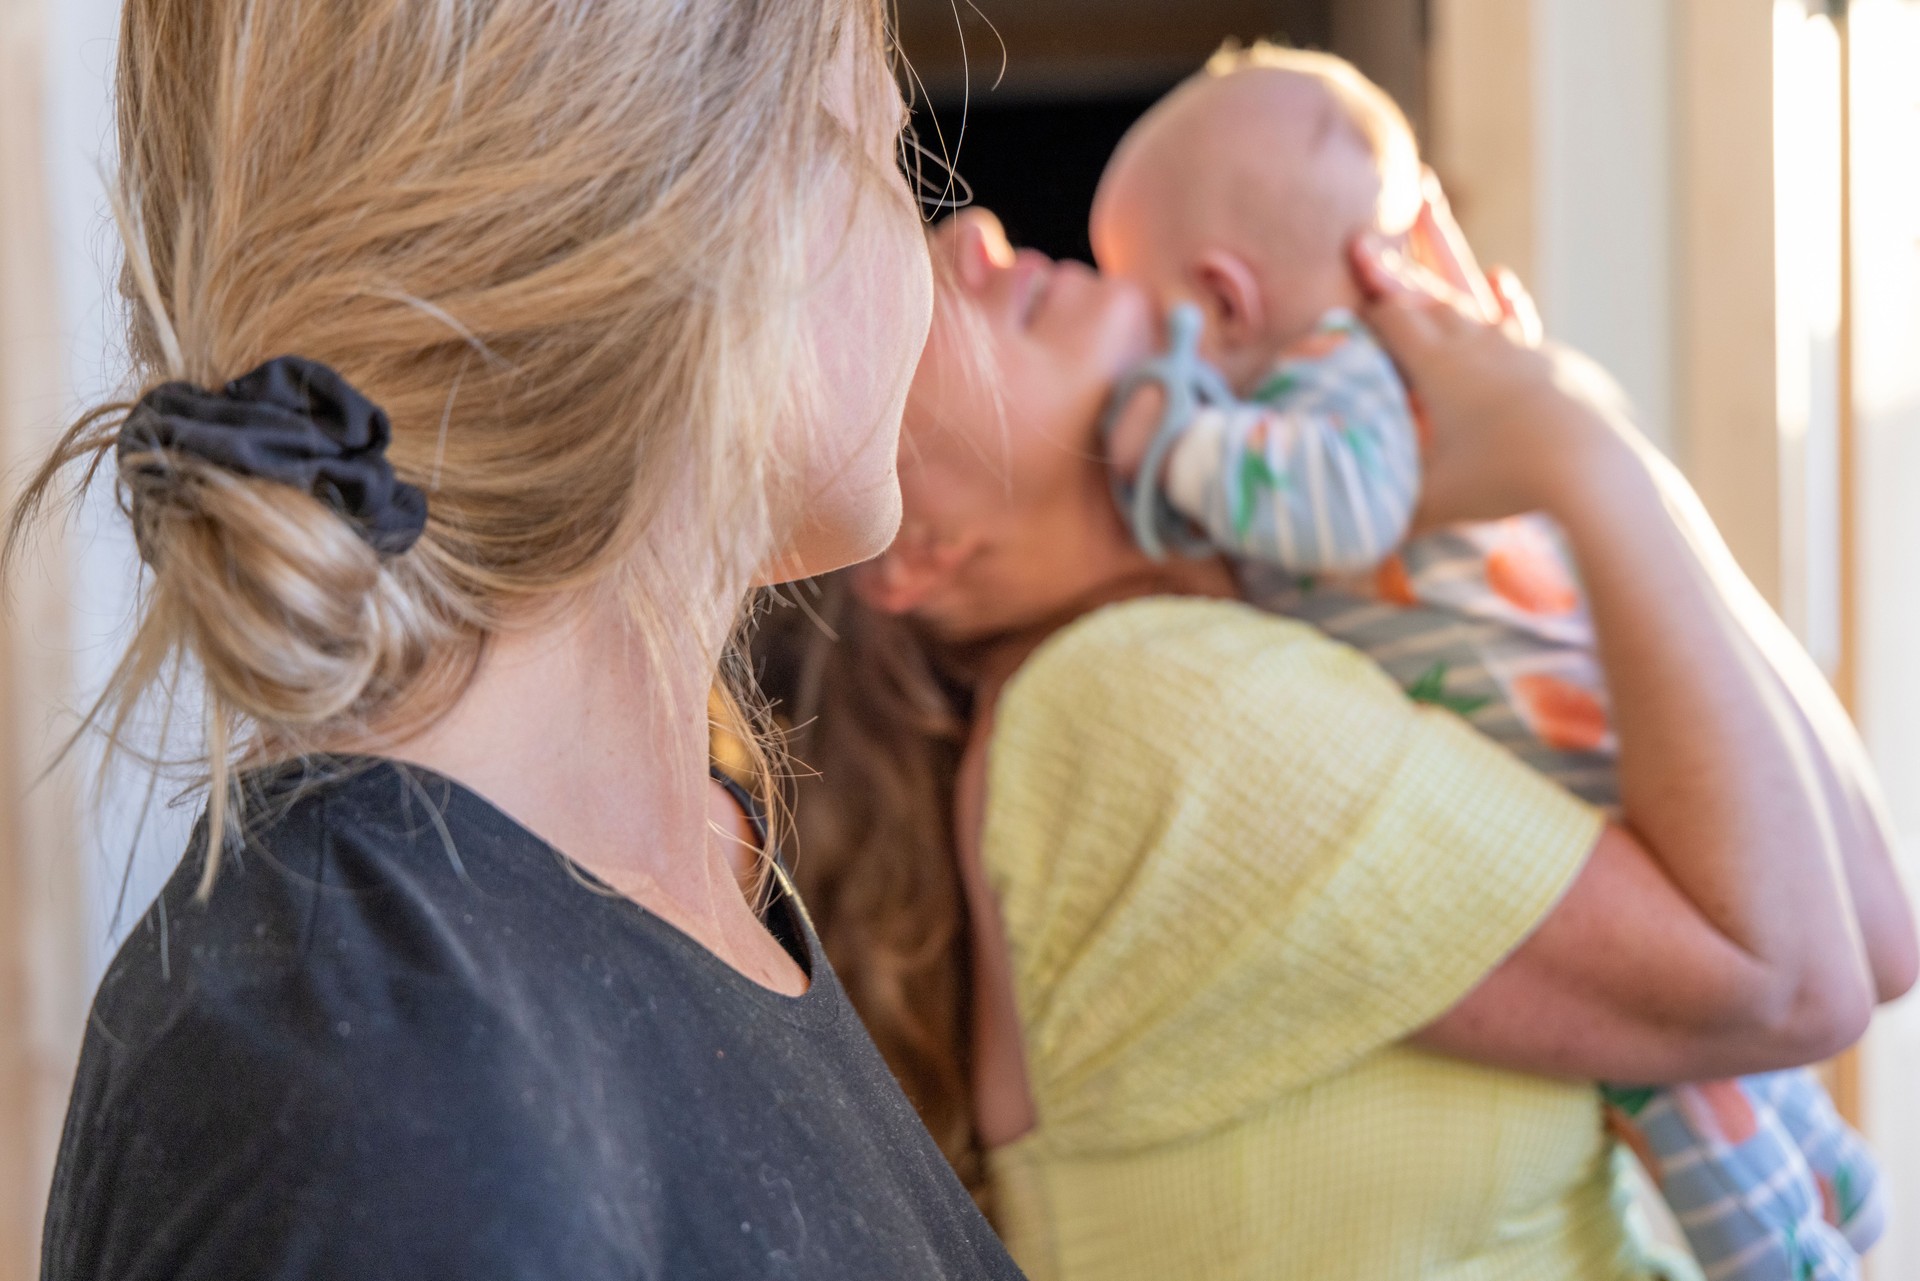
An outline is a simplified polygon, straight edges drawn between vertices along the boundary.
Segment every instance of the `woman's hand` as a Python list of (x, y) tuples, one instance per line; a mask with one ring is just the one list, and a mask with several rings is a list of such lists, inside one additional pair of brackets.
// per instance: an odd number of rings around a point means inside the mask
[(1453, 213), (1437, 177), (1429, 167), (1423, 171), (1423, 204), (1405, 238), (1407, 257), (1456, 293), (1474, 315), (1491, 323), (1501, 324), (1528, 346), (1539, 346), (1543, 331), (1540, 316), (1531, 295), (1513, 272), (1503, 267), (1483, 271)]
[[(1623, 425), (1622, 399), (1605, 374), (1572, 353), (1536, 345), (1537, 312), (1510, 276), (1495, 276), (1485, 304), (1462, 286), (1472, 276), (1456, 254), (1443, 258), (1449, 277), (1368, 237), (1353, 249), (1354, 272), (1370, 299), (1363, 316), (1398, 364), (1429, 429), (1418, 528), (1425, 529), (1462, 521), (1487, 520), (1556, 507), (1569, 483), (1590, 483), (1596, 470), (1631, 460), (1641, 444)], [(1413, 238), (1434, 243), (1439, 232)]]

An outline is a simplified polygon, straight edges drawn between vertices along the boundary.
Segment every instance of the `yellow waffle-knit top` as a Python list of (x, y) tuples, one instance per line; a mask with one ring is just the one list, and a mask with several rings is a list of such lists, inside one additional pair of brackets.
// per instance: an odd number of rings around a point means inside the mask
[(1449, 713), (1416, 707), (1369, 662), (1301, 626), (1228, 602), (1157, 598), (1108, 607), (1057, 633), (1018, 673), (1001, 698), (991, 745), (983, 855), (1008, 931), (1038, 1129), (991, 1156), (996, 1207), (1014, 1255), (1035, 1281), (1177, 1281), (1197, 1279), (1604, 1281), (1643, 1276), (1623, 1222), (1595, 1087), (1487, 1069), (1409, 1049), (1401, 1042), (1450, 1008), (1530, 933), (1567, 887), (1600, 833), (1601, 815), (1533, 774)]

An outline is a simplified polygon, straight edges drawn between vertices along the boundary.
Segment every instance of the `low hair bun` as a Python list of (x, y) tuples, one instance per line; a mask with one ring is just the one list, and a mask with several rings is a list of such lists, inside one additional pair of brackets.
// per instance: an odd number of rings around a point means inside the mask
[[(393, 436), (387, 415), (328, 365), (286, 355), (266, 363), (214, 392), (183, 382), (168, 382), (147, 393), (135, 406), (117, 437), (117, 460), (122, 473), (166, 480), (176, 456), (189, 456), (239, 475), (280, 482), (311, 495), (351, 524), (374, 550), (387, 556), (404, 553), (418, 541), (426, 526), (427, 504), (422, 490), (398, 480), (385, 454)], [(154, 548), (143, 539), (142, 555), (151, 562)]]
[(152, 569), (148, 616), (195, 655), (210, 687), (238, 712), (258, 722), (292, 729), (337, 721), (363, 702), (384, 648), (380, 605), (382, 566), (376, 551), (322, 503), (278, 485), (248, 478), (191, 456), (171, 456), (123, 476), (140, 546)]

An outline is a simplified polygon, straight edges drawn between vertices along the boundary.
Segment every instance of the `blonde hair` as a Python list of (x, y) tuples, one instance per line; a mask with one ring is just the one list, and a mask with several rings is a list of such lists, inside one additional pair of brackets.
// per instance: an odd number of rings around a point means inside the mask
[[(134, 380), (142, 390), (174, 378), (213, 388), (269, 358), (292, 353), (331, 365), (392, 417), (395, 472), (429, 493), (429, 528), (410, 553), (385, 560), (316, 498), (177, 454), (143, 455), (119, 470), (120, 495), (151, 568), (135, 636), (87, 721), (120, 743), (134, 709), (186, 659), (204, 672), (210, 820), (204, 892), (235, 820), (234, 763), (286, 758), (424, 726), (448, 709), (472, 676), (488, 636), (578, 589), (610, 583), (634, 609), (639, 639), (659, 650), (677, 646), (689, 603), (756, 567), (799, 502), (775, 448), (774, 423), (803, 419), (817, 364), (796, 316), (839, 169), (891, 182), (828, 104), (837, 60), (851, 48), (857, 85), (887, 73), (885, 0), (127, 0), (118, 51), (119, 194)], [(68, 466), (103, 467), (131, 405), (117, 402), (90, 411), (57, 443), (12, 516), (7, 557)], [(677, 565), (651, 552), (648, 538), (671, 493), (706, 515), (709, 546)]]
[(1262, 40), (1246, 46), (1230, 41), (1209, 58), (1200, 75), (1218, 78), (1253, 69), (1273, 69), (1308, 77), (1325, 87), (1372, 154), (1380, 173), (1381, 187), (1378, 214), (1382, 229), (1394, 234), (1405, 230), (1414, 223), (1422, 202), (1422, 168), (1416, 136), (1405, 114), (1392, 97), (1345, 59), (1323, 52), (1298, 49)]

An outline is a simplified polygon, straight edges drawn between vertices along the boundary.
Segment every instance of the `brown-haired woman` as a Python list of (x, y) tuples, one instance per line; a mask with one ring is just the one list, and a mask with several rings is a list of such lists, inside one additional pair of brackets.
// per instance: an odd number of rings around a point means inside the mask
[(755, 584), (872, 555), (897, 525), (896, 442), (901, 406), (929, 313), (925, 243), (894, 159), (901, 118), (879, 0), (190, 0), (128, 0), (120, 43), (118, 153), (138, 403), (102, 407), (62, 440), (15, 521), (15, 537), (70, 463), (115, 467), (150, 578), (137, 634), (95, 719), (116, 735), (149, 692), (205, 688), (210, 812), (179, 871), (109, 970), (92, 1012), (46, 1226), (46, 1277), (1010, 1278), (1017, 1274), (886, 1073), (783, 881), (749, 901), (739, 882), (760, 844), (741, 805), (708, 775), (708, 694), (743, 601)]
[(1642, 1281), (1655, 1273), (1620, 1210), (1594, 1079), (1669, 1083), (1768, 1070), (1816, 1060), (1857, 1037), (1873, 1003), (1914, 983), (1913, 920), (1889, 857), (1870, 773), (1829, 692), (1729, 563), (1688, 493), (1576, 371), (1366, 264), (1371, 284), (1391, 292), (1368, 314), (1433, 419), (1428, 517), (1440, 522), (1546, 509), (1566, 528), (1593, 599), (1620, 732), (1625, 826), (1550, 785), (1447, 713), (1418, 707), (1359, 654), (1243, 604), (1219, 560), (1153, 561), (1136, 548), (1117, 514), (1095, 432), (1107, 389), (1153, 342), (1144, 300), (1125, 285), (1009, 247), (991, 215), (967, 212), (937, 233), (935, 260), (948, 269), (906, 419), (903, 530), (887, 555), (813, 604), (838, 641), (792, 610), (762, 647), (801, 740), (798, 867), (826, 941), (877, 1036), (957, 1163), (986, 1189), (1016, 1259), (1036, 1279), (1335, 1277)]

